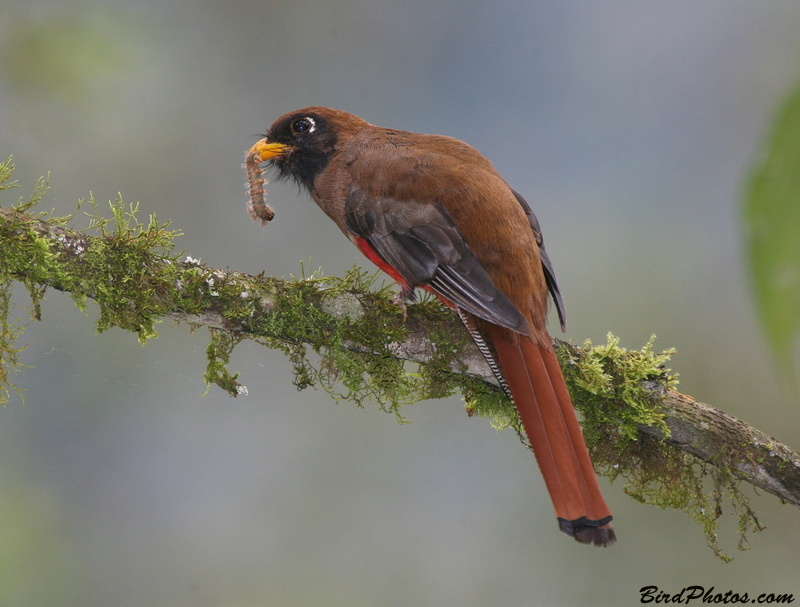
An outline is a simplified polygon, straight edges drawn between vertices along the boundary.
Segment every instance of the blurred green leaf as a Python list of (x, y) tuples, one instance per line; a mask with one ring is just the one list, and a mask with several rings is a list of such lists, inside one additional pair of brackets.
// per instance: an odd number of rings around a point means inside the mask
[(747, 253), (758, 310), (769, 344), (777, 358), (782, 373), (789, 382), (795, 385), (796, 349), (800, 327), (800, 87), (798, 87), (779, 110), (772, 131), (764, 144), (761, 157), (747, 185), (744, 219), (747, 236)]
[(31, 95), (60, 95), (84, 104), (91, 86), (105, 86), (129, 73), (133, 65), (128, 43), (130, 32), (136, 29), (137, 22), (126, 18), (125, 14), (108, 9), (96, 8), (56, 10), (42, 18), (32, 19), (13, 17), (14, 25), (0, 41), (1, 66), (9, 82), (21, 92)]

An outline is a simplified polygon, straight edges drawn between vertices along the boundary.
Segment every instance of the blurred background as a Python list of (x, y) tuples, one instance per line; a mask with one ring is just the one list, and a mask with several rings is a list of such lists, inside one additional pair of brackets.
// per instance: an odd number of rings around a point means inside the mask
[[(776, 110), (800, 74), (800, 3), (733, 0), (650, 2), (415, 0), (270, 1), (108, 0), (4, 0), (0, 6), (0, 156), (13, 155), (21, 189), (5, 193), (0, 204), (12, 204), (48, 172), (52, 187), (41, 208), (68, 214), (90, 193), (102, 204), (121, 195), (183, 231), (178, 246), (211, 266), (280, 276), (300, 273), (300, 259), (338, 275), (362, 258), (321, 212), (291, 184), (270, 184), (269, 200), (278, 215), (266, 229), (249, 220), (245, 207), (243, 154), (274, 119), (287, 111), (318, 104), (346, 109), (376, 124), (458, 137), (481, 149), (536, 210), (567, 301), (570, 340), (602, 342), (611, 330), (631, 349), (657, 333), (657, 348), (677, 347), (672, 366), (680, 375), (680, 389), (743, 419), (795, 448), (800, 447), (800, 409), (782, 388), (756, 319), (742, 246), (741, 193)], [(696, 583), (720, 591), (800, 593), (796, 570), (800, 512), (744, 487), (767, 530), (752, 537), (751, 551), (737, 552), (735, 521), (727, 514), (720, 542), (736, 559), (724, 566), (706, 546), (700, 529), (683, 514), (639, 505), (624, 495), (621, 483), (603, 486), (617, 520), (618, 544), (605, 551), (580, 546), (559, 534), (536, 464), (511, 432), (496, 433), (484, 420), (466, 418), (459, 397), (405, 408), (408, 425), (374, 409), (335, 403), (322, 391), (296, 392), (283, 355), (244, 343), (232, 362), (250, 396), (232, 399), (202, 384), (207, 333), (165, 323), (146, 348), (122, 330), (94, 334), (95, 308), (80, 313), (66, 295), (50, 291), (39, 323), (31, 323), (24, 336), (26, 369), (14, 379), (28, 391), (0, 412), (0, 605), (343, 606), (638, 605), (640, 587), (654, 585), (671, 594)]]

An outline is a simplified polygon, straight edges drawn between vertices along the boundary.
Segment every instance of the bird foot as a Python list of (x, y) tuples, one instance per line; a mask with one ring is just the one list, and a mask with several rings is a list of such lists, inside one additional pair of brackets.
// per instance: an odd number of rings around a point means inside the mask
[(408, 315), (406, 299), (402, 293), (396, 293), (391, 299), (391, 303), (399, 308), (401, 312), (403, 322), (407, 322)]

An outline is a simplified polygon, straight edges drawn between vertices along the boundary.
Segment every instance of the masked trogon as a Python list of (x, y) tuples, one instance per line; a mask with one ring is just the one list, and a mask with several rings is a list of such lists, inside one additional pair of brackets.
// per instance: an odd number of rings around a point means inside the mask
[(415, 288), (430, 290), (457, 312), (506, 394), (513, 400), (546, 482), (561, 530), (581, 542), (605, 547), (615, 541), (612, 517), (600, 491), (593, 467), (546, 326), (548, 291), (554, 299), (563, 330), (565, 324), (564, 307), (550, 260), (545, 251), (539, 224), (526, 201), (505, 182), (488, 159), (466, 143), (450, 137), (420, 134), (375, 126), (351, 114), (324, 107), (311, 107), (280, 116), (250, 151), (275, 169), (278, 176), (292, 178), (310, 193), (311, 197), (362, 253), (399, 283), (403, 296), (410, 298)]

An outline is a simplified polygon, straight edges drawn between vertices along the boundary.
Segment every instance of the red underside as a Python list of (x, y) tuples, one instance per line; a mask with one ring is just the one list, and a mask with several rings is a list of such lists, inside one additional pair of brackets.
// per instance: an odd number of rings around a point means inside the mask
[(355, 244), (363, 254), (383, 271), (389, 275), (404, 288), (408, 287), (407, 282), (401, 277), (397, 271), (383, 260), (379, 256), (370, 245), (366, 239), (359, 237), (355, 237)]
[[(391, 266), (383, 260), (371, 246), (366, 239), (359, 237), (355, 237), (355, 244), (364, 255), (379, 268), (399, 284), (404, 290), (408, 290), (409, 286), (406, 280)], [(428, 285), (423, 285), (422, 288), (434, 294), (446, 305), (451, 308), (456, 308), (450, 301), (436, 293)]]

